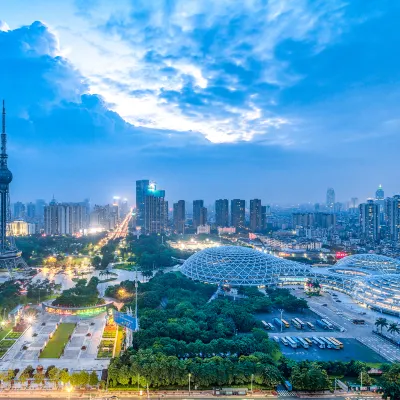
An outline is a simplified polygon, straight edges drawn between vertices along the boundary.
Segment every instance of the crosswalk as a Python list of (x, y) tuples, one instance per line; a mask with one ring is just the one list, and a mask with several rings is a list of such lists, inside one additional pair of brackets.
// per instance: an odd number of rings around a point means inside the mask
[(278, 391), (277, 389), (278, 397), (296, 397), (295, 393), (294, 392), (290, 392), (286, 390), (282, 389), (278, 389)]

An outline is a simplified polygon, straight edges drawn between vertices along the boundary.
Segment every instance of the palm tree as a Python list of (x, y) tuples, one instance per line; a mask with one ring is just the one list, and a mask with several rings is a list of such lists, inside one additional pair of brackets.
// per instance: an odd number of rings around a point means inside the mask
[(102, 276), (106, 275), (106, 272), (102, 270), (102, 271), (99, 272), (99, 277), (104, 277)]
[(388, 326), (388, 322), (386, 318), (383, 318), (381, 317), (376, 320), (375, 325), (377, 328), (378, 330), (379, 326), (382, 334), (382, 331), (383, 327), (387, 327)]
[(393, 322), (389, 324), (387, 331), (392, 334), (396, 333), (400, 333), (400, 327), (397, 323)]

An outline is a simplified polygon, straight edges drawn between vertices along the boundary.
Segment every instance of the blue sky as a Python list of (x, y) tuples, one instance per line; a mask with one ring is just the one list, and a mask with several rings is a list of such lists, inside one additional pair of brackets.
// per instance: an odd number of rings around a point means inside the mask
[(345, 201), (353, 197), (364, 199), (372, 195), (379, 183), (383, 184), (388, 196), (399, 192), (400, 173), (397, 164), (400, 142), (400, 42), (397, 27), (400, 11), (399, 2), (380, 0), (285, 0), (151, 0), (120, 0), (116, 2), (101, 0), (54, 1), (50, 0), (0, 1), (0, 95), (7, 101), (10, 165), (15, 177), (12, 186), (12, 200), (48, 199), (54, 194), (58, 200), (71, 201), (89, 197), (95, 202), (107, 202), (115, 193), (133, 199), (135, 179), (152, 178), (165, 189), (170, 200), (202, 198), (209, 202), (217, 198), (261, 198), (266, 203), (323, 202), (327, 187), (334, 187), (339, 200)]

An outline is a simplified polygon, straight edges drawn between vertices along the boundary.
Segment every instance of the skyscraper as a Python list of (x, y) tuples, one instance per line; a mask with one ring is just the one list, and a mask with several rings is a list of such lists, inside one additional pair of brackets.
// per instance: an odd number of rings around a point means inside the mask
[(215, 201), (215, 216), (216, 214), (215, 220), (217, 227), (228, 227), (229, 225), (229, 204), (227, 199), (220, 199)]
[(262, 206), (261, 209), (261, 230), (263, 231), (267, 229), (267, 206)]
[(150, 185), (150, 181), (148, 180), (140, 180), (136, 181), (136, 223), (138, 228), (144, 227), (144, 222), (145, 214), (144, 216), (145, 210), (144, 212), (145, 206), (145, 198), (148, 191)]
[(335, 192), (333, 188), (328, 188), (327, 190), (326, 201), (326, 205), (329, 210), (332, 211), (334, 210), (335, 198)]
[(382, 185), (379, 185), (378, 189), (376, 190), (375, 199), (378, 200), (384, 200), (384, 191), (382, 187)]
[(167, 208), (165, 198), (165, 190), (157, 190), (155, 184), (150, 186), (149, 185), (149, 189), (144, 199), (144, 230), (145, 234), (162, 233), (165, 231), (168, 218), (167, 212)]
[(236, 199), (232, 199), (234, 200), (231, 200), (231, 226), (235, 227), (238, 230), (242, 230), (245, 226), (245, 200)]
[(32, 222), (36, 217), (36, 207), (34, 203), (30, 202), (27, 205), (26, 210), (27, 208), (26, 217), (29, 222)]
[(15, 204), (14, 202), (14, 219), (19, 220), (24, 220), (26, 215), (26, 208), (24, 203), (20, 202), (16, 202)]
[(204, 215), (202, 216), (202, 210), (204, 207), (204, 201), (202, 200), (194, 200), (193, 203), (193, 226), (196, 230), (198, 226), (206, 224), (205, 223), (205, 221), (203, 219)]
[(400, 195), (396, 195), (391, 198), (387, 198), (385, 201), (385, 218), (388, 229), (389, 239), (398, 243), (400, 243)]
[(37, 199), (36, 202), (35, 210), (36, 216), (37, 217), (39, 221), (43, 221), (44, 217), (44, 208), (46, 205), (46, 204), (45, 200), (41, 199)]
[(262, 220), (261, 213), (261, 200), (259, 199), (252, 199), (254, 200), (250, 200), (250, 228), (253, 232), (257, 232), (261, 230), (261, 224)]
[(384, 207), (384, 191), (381, 184), (378, 188), (376, 191), (375, 196), (375, 201), (379, 206), (379, 210), (381, 214), (381, 219), (383, 223)]
[(379, 208), (378, 204), (375, 204), (373, 200), (368, 200), (367, 203), (363, 203), (359, 205), (360, 217), (359, 216), (360, 224), (360, 232), (361, 236), (364, 240), (372, 242), (376, 242), (379, 238), (379, 232), (380, 228), (379, 221)]
[(179, 200), (178, 202), (173, 204), (173, 219), (174, 229), (176, 233), (185, 233), (185, 223), (186, 219), (185, 202), (184, 200)]
[(19, 267), (28, 267), (21, 256), (21, 252), (17, 249), (11, 229), (11, 212), (10, 207), (9, 184), (12, 182), (13, 176), (7, 165), (8, 156), (6, 152), (6, 143), (7, 139), (6, 134), (6, 115), (4, 101), (3, 101), (2, 124), (1, 143), (0, 166), (0, 268), (7, 268), (11, 272), (13, 268)]

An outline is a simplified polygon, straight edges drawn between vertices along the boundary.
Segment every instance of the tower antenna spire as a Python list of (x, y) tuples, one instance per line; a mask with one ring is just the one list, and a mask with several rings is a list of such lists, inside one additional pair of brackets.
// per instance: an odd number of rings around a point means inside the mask
[(1, 165), (6, 167), (7, 163), (6, 144), (6, 117), (5, 102), (3, 99), (2, 108), (2, 124), (1, 143), (1, 156), (0, 154), (1, 160)]

